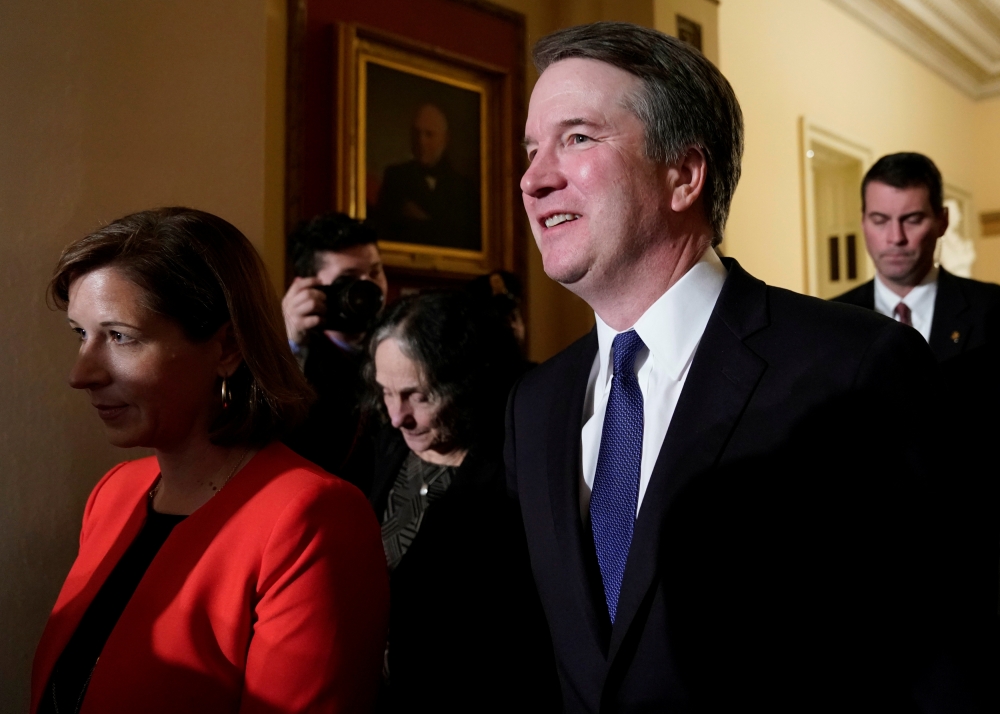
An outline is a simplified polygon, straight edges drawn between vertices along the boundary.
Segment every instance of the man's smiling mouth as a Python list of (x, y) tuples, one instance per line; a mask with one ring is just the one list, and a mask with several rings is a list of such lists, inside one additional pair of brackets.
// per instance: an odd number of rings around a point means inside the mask
[(551, 228), (563, 223), (573, 221), (581, 217), (579, 214), (565, 213), (556, 214), (549, 217), (544, 220), (544, 224), (546, 228)]

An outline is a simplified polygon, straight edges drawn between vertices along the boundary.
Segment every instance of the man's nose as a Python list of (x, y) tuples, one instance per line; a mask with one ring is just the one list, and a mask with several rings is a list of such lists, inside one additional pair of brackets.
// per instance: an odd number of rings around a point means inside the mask
[(95, 345), (83, 344), (69, 375), (69, 383), (72, 388), (79, 389), (88, 389), (104, 386), (110, 382), (110, 374), (103, 362), (100, 349)]
[(524, 195), (539, 198), (554, 190), (565, 187), (566, 183), (565, 178), (559, 167), (557, 158), (552, 150), (538, 148), (528, 168), (522, 177), (520, 187)]
[(905, 245), (908, 241), (905, 229), (905, 224), (901, 221), (890, 221), (889, 240), (892, 245)]

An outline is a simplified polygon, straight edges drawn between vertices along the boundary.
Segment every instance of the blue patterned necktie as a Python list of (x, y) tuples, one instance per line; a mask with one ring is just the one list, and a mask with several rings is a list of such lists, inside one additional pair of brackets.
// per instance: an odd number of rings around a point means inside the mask
[(619, 595), (632, 538), (638, 500), (644, 423), (643, 398), (634, 369), (636, 354), (646, 346), (634, 330), (616, 335), (613, 342), (613, 363), (614, 373), (606, 410), (589, 510), (594, 541), (608, 610), (612, 624), (615, 620)]

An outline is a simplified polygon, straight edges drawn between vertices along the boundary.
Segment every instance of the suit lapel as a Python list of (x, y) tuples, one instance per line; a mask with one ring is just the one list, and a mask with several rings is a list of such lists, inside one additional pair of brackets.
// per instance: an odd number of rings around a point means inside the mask
[(587, 542), (580, 513), (579, 485), (581, 469), (581, 422), (588, 380), (598, 347), (595, 329), (582, 342), (574, 368), (566, 371), (562, 385), (555, 393), (565, 397), (554, 400), (549, 421), (547, 467), (550, 501), (556, 537), (562, 554), (561, 560), (567, 576), (577, 589), (577, 595), (582, 605), (593, 639), (603, 648), (607, 640), (607, 633), (601, 634), (600, 622), (592, 588), (592, 575), (587, 566), (587, 554), (593, 550), (592, 542)]
[(929, 342), (932, 351), (939, 361), (956, 356), (962, 352), (972, 330), (972, 322), (964, 316), (969, 306), (958, 279), (943, 268), (940, 268)]
[(860, 289), (861, 291), (862, 306), (873, 311), (875, 308), (875, 290), (874, 279), (862, 285)]
[(661, 527), (668, 509), (678, 494), (691, 479), (715, 466), (766, 367), (766, 363), (743, 343), (743, 339), (767, 325), (766, 286), (743, 271), (736, 262), (726, 260), (729, 275), (700, 343), (663, 443), (637, 518), (619, 600), (617, 617), (613, 627), (608, 657), (613, 658), (656, 577)]

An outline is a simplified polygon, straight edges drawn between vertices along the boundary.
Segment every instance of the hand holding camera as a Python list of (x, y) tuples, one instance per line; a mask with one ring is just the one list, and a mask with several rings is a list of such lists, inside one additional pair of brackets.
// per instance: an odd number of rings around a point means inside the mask
[(282, 305), (288, 338), (300, 345), (304, 344), (309, 330), (315, 328), (340, 332), (349, 335), (363, 334), (368, 330), (383, 306), (385, 296), (377, 284), (369, 280), (363, 280), (349, 276), (340, 276), (329, 285), (323, 285), (318, 278), (295, 278), (283, 300)]
[(305, 344), (309, 330), (319, 325), (326, 310), (326, 295), (319, 289), (321, 282), (319, 278), (313, 277), (296, 277), (291, 284), (282, 301), (282, 310), (288, 339), (301, 346)]

